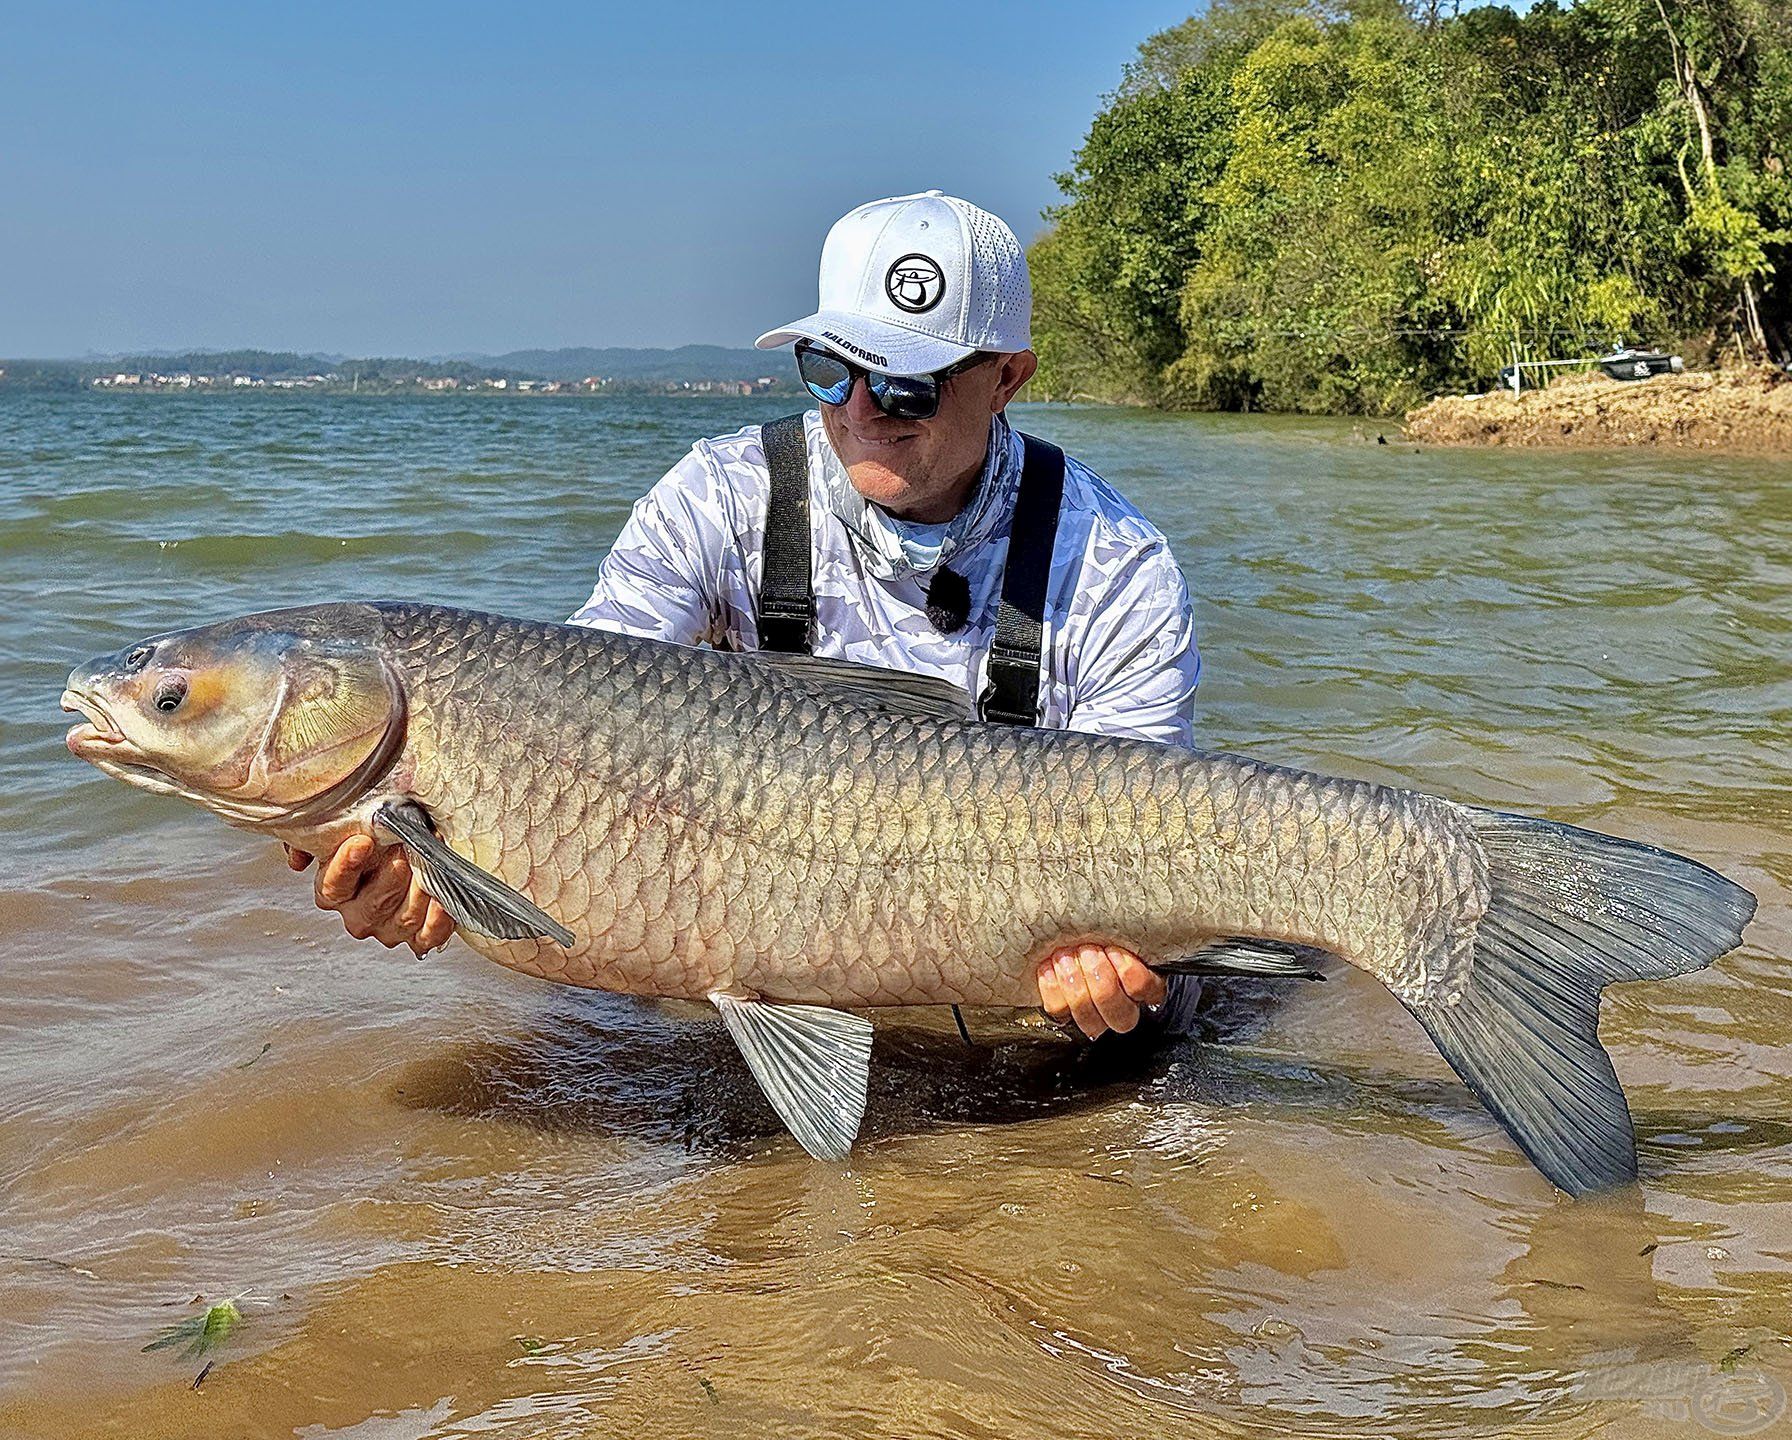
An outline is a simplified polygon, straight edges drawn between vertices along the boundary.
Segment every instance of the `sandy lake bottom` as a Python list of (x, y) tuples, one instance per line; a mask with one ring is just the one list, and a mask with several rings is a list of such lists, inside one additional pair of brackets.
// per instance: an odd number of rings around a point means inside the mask
[[(880, 1032), (866, 1133), (849, 1165), (814, 1164), (783, 1133), (715, 1021), (512, 977), (456, 946), (423, 961), (349, 941), (272, 851), (179, 804), (131, 793), (66, 756), (56, 699), (71, 664), (148, 632), (276, 604), (355, 596), (417, 597), (558, 618), (580, 602), (630, 502), (697, 437), (765, 417), (750, 401), (92, 396), (0, 398), (0, 807), (8, 843), (0, 912), (0, 1437), (865, 1436), (1703, 1436), (1792, 1433), (1792, 464), (1639, 452), (1418, 452), (1342, 425), (1023, 406), (1016, 418), (1091, 463), (1166, 529), (1195, 590), (1206, 666), (1197, 726), (1204, 744), (1595, 826), (1694, 855), (1756, 891), (1762, 907), (1743, 947), (1698, 976), (1608, 993), (1601, 1027), (1636, 1113), (1643, 1182), (1630, 1194), (1571, 1204), (1533, 1173), (1392, 998), (1356, 972), (1287, 995), (1244, 986), (1216, 998), (1203, 1041), (1076, 1050), (990, 1022), (970, 1050), (932, 1017), (897, 1017)], [(245, 1318), (196, 1390), (202, 1359), (141, 1347), (207, 1302), (235, 1296)]]

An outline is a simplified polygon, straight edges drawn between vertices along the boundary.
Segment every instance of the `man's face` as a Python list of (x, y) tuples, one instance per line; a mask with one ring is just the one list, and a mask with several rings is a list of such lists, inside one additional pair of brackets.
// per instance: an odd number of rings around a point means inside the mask
[(877, 406), (866, 383), (858, 381), (844, 406), (820, 405), (825, 431), (854, 486), (864, 498), (905, 519), (935, 524), (950, 519), (964, 506), (986, 457), (991, 416), (1001, 412), (1038, 366), (1033, 351), (1002, 354), (949, 378), (943, 385), (938, 413), (925, 421), (903, 420), (885, 415)]

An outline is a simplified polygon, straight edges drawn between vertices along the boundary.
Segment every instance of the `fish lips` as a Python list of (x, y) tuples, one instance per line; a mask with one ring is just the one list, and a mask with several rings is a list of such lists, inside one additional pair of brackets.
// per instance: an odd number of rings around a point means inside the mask
[(102, 701), (81, 689), (71, 685), (62, 692), (59, 706), (63, 711), (82, 715), (87, 723), (74, 726), (68, 733), (72, 749), (76, 736), (82, 736), (83, 740), (94, 740), (106, 742), (124, 742), (124, 736)]
[(123, 735), (101, 701), (89, 694), (72, 688), (63, 692), (61, 709), (85, 716), (84, 722), (71, 727), (64, 738), (71, 754), (90, 763), (105, 774), (141, 790), (186, 799), (187, 792), (146, 759), (138, 748)]
[(83, 722), (71, 727), (64, 738), (71, 754), (105, 768), (109, 765), (154, 773), (139, 749), (126, 737), (101, 699), (81, 689), (72, 687), (64, 690), (61, 697), (61, 710), (84, 716)]

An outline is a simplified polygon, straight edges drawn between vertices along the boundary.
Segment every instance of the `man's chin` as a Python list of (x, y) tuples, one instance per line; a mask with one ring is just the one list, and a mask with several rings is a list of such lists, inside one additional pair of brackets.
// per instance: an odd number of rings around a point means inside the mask
[(890, 436), (865, 436), (841, 422), (827, 426), (831, 447), (846, 469), (854, 488), (864, 499), (899, 515), (921, 501), (928, 467), (920, 433), (898, 431)]
[(880, 455), (862, 456), (847, 463), (846, 467), (854, 489), (866, 500), (897, 513), (914, 504), (917, 497), (917, 488), (910, 476), (892, 468), (894, 453), (887, 451)]

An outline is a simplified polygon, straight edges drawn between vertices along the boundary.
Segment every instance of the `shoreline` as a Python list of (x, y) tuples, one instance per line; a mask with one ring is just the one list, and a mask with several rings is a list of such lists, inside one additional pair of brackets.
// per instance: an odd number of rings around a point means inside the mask
[(1442, 396), (1406, 414), (1403, 430), (1405, 439), (1440, 446), (1506, 446), (1540, 448), (1599, 448), (1645, 446), (1755, 455), (1792, 456), (1792, 375), (1767, 366), (1744, 369), (1657, 376), (1640, 382), (1615, 381), (1596, 373), (1565, 376), (1516, 397), (1503, 391), (1467, 396)]
[(795, 388), (746, 391), (694, 384), (659, 387), (621, 384), (594, 389), (539, 386), (529, 388), (464, 387), (453, 389), (364, 382), (358, 389), (347, 385), (268, 385), (251, 387), (147, 386), (142, 387), (11, 385), (0, 382), (0, 400), (9, 394), (72, 397), (91, 395), (138, 397), (221, 398), (315, 396), (366, 398), (472, 398), (497, 400), (641, 398), (712, 399), (763, 398), (789, 400), (800, 398)]

